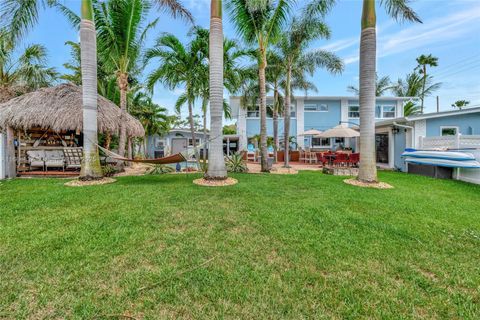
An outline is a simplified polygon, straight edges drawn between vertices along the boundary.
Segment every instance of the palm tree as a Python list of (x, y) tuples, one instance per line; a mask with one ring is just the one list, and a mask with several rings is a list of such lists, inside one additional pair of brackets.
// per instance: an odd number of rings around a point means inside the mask
[[(378, 77), (378, 74), (376, 74), (376, 90), (375, 94), (377, 98), (378, 97), (382, 96), (388, 91), (393, 89), (393, 85), (392, 84), (389, 76)], [(348, 85), (347, 90), (355, 94), (355, 95), (359, 95), (359, 91), (358, 87), (354, 86), (349, 86)]]
[[(158, 38), (154, 47), (146, 51), (145, 56), (147, 62), (157, 58), (161, 65), (147, 76), (147, 85), (152, 91), (155, 84), (160, 83), (171, 90), (175, 89), (182, 86), (185, 88), (185, 92), (178, 97), (175, 106), (179, 113), (182, 106), (186, 104), (188, 108), (188, 116), (194, 149), (196, 150), (196, 138), (193, 114), (193, 109), (195, 100), (198, 95), (201, 79), (201, 73), (203, 58), (197, 42), (193, 41), (186, 46), (175, 36), (167, 33)], [(198, 153), (195, 158), (198, 160)]]
[(93, 14), (92, 2), (87, 0), (82, 0), (81, 12), (80, 33), (81, 66), (82, 80), (83, 102), (83, 156), (80, 179), (84, 180), (97, 179), (101, 178), (103, 174), (101, 169), (97, 145), (98, 141), (97, 114), (97, 59), (96, 32)]
[(118, 153), (123, 156), (125, 152), (125, 147), (127, 138), (124, 118), (127, 112), (127, 93), (129, 89), (129, 78), (130, 74), (139, 74), (139, 63), (141, 59), (142, 48), (147, 32), (156, 25), (158, 18), (144, 27), (144, 22), (150, 9), (150, 5), (148, 1), (140, 0), (110, 0), (106, 2), (101, 2), (95, 1), (96, 26), (98, 31), (99, 49), (99, 56), (106, 71), (110, 74), (115, 74), (120, 96), (120, 106), (122, 113), (120, 121), (120, 125), (119, 146)]
[(267, 57), (268, 65), (266, 69), (266, 80), (268, 88), (273, 92), (272, 118), (273, 122), (273, 145), (274, 151), (275, 161), (277, 161), (277, 154), (279, 147), (279, 135), (278, 133), (279, 115), (283, 110), (283, 97), (280, 91), (284, 78), (283, 62), (281, 58), (280, 54), (274, 51), (269, 51)]
[[(376, 0), (363, 0), (363, 4), (361, 24), (360, 55), (360, 76), (359, 93), (360, 115), (360, 152), (362, 159), (360, 163), (358, 178), (361, 181), (369, 183), (377, 181), (377, 176), (375, 150), (375, 100), (376, 86), (375, 82), (376, 74)], [(408, 5), (409, 0), (386, 0), (382, 2), (385, 7), (388, 14), (397, 20), (404, 20), (417, 22), (421, 22), (418, 16)]]
[(285, 74), (284, 124), (285, 158), (285, 167), (289, 167), (289, 144), (288, 142), (290, 134), (290, 105), (292, 97), (292, 79), (303, 79), (306, 72), (313, 74), (316, 68), (321, 67), (325, 68), (333, 74), (342, 72), (344, 67), (343, 62), (333, 53), (319, 49), (305, 52), (312, 42), (324, 38), (330, 38), (330, 30), (321, 17), (317, 16), (326, 14), (328, 9), (319, 10), (315, 16), (310, 8), (311, 4), (303, 11), (302, 16), (292, 18), (288, 28), (288, 31), (284, 32), (277, 46), (282, 60)]
[(419, 73), (423, 75), (423, 78), (422, 93), (420, 97), (421, 99), (421, 113), (425, 112), (424, 111), (424, 106), (425, 90), (427, 78), (427, 66), (431, 67), (435, 67), (438, 66), (438, 58), (431, 55), (432, 54), (426, 55), (421, 54), (423, 55), (419, 56), (416, 60), (418, 64), (417, 68), (419, 71)]
[(270, 45), (276, 42), (281, 34), (283, 26), (295, 2), (294, 0), (261, 1), (241, 0), (229, 0), (227, 7), (231, 15), (238, 33), (242, 36), (247, 44), (252, 45), (256, 43), (257, 47), (259, 90), (260, 103), (261, 167), (261, 172), (268, 172), (267, 160), (268, 154), (267, 146), (266, 107), (266, 77), (265, 72), (267, 65), (267, 53)]
[(0, 30), (0, 102), (4, 102), (16, 96), (42, 87), (49, 86), (54, 83), (58, 76), (58, 74), (54, 68), (47, 67), (47, 51), (44, 46), (37, 44), (28, 45), (19, 55), (15, 54), (18, 45), (9, 35), (5, 30)]
[[(418, 98), (423, 94), (425, 97), (431, 95), (435, 91), (439, 89), (442, 83), (433, 83), (433, 78), (431, 75), (427, 76), (425, 84), (425, 88), (423, 88), (423, 78), (417, 72), (413, 72), (406, 75), (405, 79), (406, 80), (399, 78), (396, 84), (392, 85), (391, 89), (394, 95), (401, 97), (413, 97)], [(421, 113), (421, 108), (415, 102), (411, 101), (404, 105), (404, 116), (407, 116), (416, 114)]]
[(467, 107), (470, 103), (470, 101), (464, 100), (458, 100), (456, 101), (451, 105), (453, 108), (457, 108), (461, 110), (463, 107)]
[(210, 149), (208, 168), (204, 178), (213, 179), (227, 179), (227, 174), (223, 152), (222, 112), (223, 108), (224, 65), (224, 45), (222, 17), (222, 0), (211, 0), (210, 32), (209, 41), (209, 81), (211, 131)]

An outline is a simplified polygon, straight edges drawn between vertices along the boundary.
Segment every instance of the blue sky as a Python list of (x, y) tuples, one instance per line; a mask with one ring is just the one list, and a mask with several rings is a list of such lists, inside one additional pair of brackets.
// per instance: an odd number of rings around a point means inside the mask
[[(471, 101), (471, 105), (480, 105), (480, 0), (421, 0), (411, 4), (423, 20), (423, 24), (397, 23), (386, 15), (382, 7), (377, 10), (377, 69), (380, 76), (388, 75), (393, 80), (403, 77), (416, 66), (415, 58), (421, 54), (432, 54), (439, 58), (439, 67), (430, 70), (436, 81), (442, 82), (442, 87), (437, 93), (440, 97), (440, 110), (449, 110), (452, 103), (456, 100), (465, 99)], [(332, 38), (312, 44), (312, 49), (321, 48), (334, 51), (346, 62), (346, 68), (342, 75), (333, 76), (322, 70), (317, 71), (312, 79), (320, 91), (315, 95), (352, 95), (345, 89), (349, 85), (358, 85), (358, 60), (361, 6), (361, 0), (340, 0), (326, 19), (332, 30)], [(78, 34), (59, 13), (53, 10), (46, 10), (41, 13), (39, 23), (29, 34), (26, 43), (42, 43), (49, 49), (49, 63), (63, 73), (62, 64), (70, 59), (69, 48), (63, 44), (70, 40), (78, 40)], [(146, 45), (151, 45), (156, 37), (162, 32), (170, 32), (187, 41), (186, 35), (190, 27), (180, 20), (175, 21), (166, 14), (152, 11), (150, 21), (159, 15), (161, 19), (155, 30), (151, 32)], [(198, 25), (209, 27), (209, 0), (182, 0), (192, 12)], [(170, 91), (157, 85), (153, 99), (173, 112), (173, 104), (183, 89)], [(230, 38), (238, 38), (226, 10), (224, 16), (224, 34)], [(436, 108), (435, 96), (426, 100), (426, 112), (433, 112)], [(78, 0), (65, 0), (65, 5), (78, 12), (79, 6)], [(147, 67), (147, 72), (155, 67), (154, 64)], [(305, 2), (299, 0), (299, 7)]]

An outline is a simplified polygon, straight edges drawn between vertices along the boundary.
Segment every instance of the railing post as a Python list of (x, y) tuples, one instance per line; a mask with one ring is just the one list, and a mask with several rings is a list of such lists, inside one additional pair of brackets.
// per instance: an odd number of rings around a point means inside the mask
[(460, 144), (461, 134), (457, 132), (456, 137), (455, 135), (456, 140), (455, 138), (456, 144), (456, 149), (460, 149)]

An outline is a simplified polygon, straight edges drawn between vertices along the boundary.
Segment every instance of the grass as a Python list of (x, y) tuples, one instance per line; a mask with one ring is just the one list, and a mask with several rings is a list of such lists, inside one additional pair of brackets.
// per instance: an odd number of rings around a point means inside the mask
[(198, 175), (168, 175), (119, 178), (115, 184), (80, 188), (63, 187), (64, 180), (46, 179), (20, 179), (0, 183), (0, 318), (15, 319), (67, 318), (72, 319), (121, 319), (128, 316), (138, 319), (186, 318), (191, 319), (240, 318), (249, 319), (352, 318), (458, 318), (480, 319), (480, 186), (390, 172), (382, 172), (380, 178), (396, 187), (390, 190), (363, 189), (344, 184), (341, 177), (327, 176), (317, 172), (302, 172), (297, 175), (235, 175), (240, 184), (223, 188), (198, 187), (191, 182)]

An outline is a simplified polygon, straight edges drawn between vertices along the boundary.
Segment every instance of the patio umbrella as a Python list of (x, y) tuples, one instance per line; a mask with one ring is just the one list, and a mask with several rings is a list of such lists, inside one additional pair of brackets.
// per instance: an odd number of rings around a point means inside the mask
[(320, 131), (315, 129), (312, 129), (305, 131), (301, 134), (299, 135), (310, 135), (314, 136), (322, 134), (322, 131)]
[(348, 127), (341, 125), (339, 125), (335, 127), (327, 130), (319, 134), (315, 135), (315, 137), (324, 138), (346, 138), (359, 137), (360, 133), (357, 131)]

